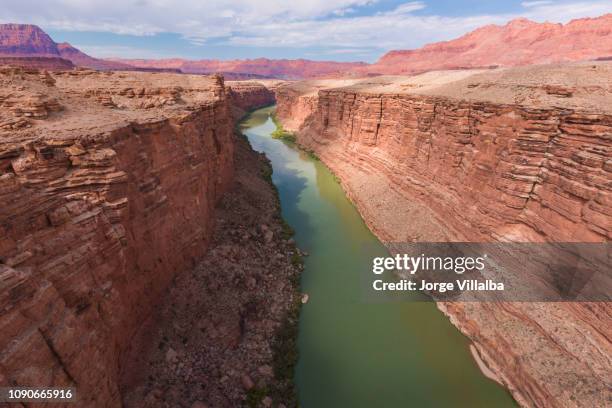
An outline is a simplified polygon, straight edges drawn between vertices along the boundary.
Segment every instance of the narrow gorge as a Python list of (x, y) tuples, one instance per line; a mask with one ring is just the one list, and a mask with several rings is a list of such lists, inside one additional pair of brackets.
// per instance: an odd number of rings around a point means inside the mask
[(242, 0), (187, 2), (173, 0), (100, 2), (3, 0), (0, 19), (0, 408), (129, 408), (575, 408), (612, 407), (612, 43), (612, 2), (603, 0), (473, 1), (364, 0), (269, 2)]
[[(610, 95), (611, 64), (607, 63), (586, 63), (563, 66), (542, 66), (502, 70), (433, 72), (413, 77), (380, 77), (371, 79), (302, 81), (277, 88), (278, 118), (287, 130), (295, 131), (299, 145), (315, 153), (333, 171), (371, 229), (384, 242), (504, 241), (523, 242), (565, 241), (572, 242), (607, 242), (612, 236), (612, 163)], [(522, 406), (595, 406), (609, 398), (611, 342), (612, 334), (606, 324), (612, 315), (607, 303), (490, 303), (482, 302), (460, 303), (440, 302), (438, 306), (473, 343), (473, 352), (489, 374), (507, 387)]]
[[(54, 71), (0, 67), (0, 332), (0, 384), (77, 387), (80, 407), (177, 407), (197, 408), (251, 406), (293, 407), (307, 400), (311, 405), (372, 404), (380, 389), (387, 389), (389, 405), (404, 405), (407, 394), (424, 405), (495, 401), (500, 407), (514, 404), (499, 383), (523, 406), (593, 407), (610, 398), (611, 311), (607, 303), (449, 302), (429, 303), (412, 302), (409, 308), (353, 304), (359, 277), (350, 275), (372, 257), (358, 245), (373, 243), (377, 254), (387, 252), (380, 242), (608, 242), (612, 236), (612, 160), (611, 63), (599, 62), (492, 70), (442, 71), (413, 76), (297, 81), (224, 81), (222, 77), (165, 73), (101, 72), (85, 69)], [(301, 151), (273, 138), (274, 117), (287, 130), (294, 132)], [(296, 346), (300, 305), (309, 309), (300, 318), (302, 349), (309, 357), (299, 364)], [(247, 112), (276, 103), (277, 109), (259, 110), (240, 126)], [(392, 343), (369, 341), (374, 326), (386, 332), (376, 337)], [(376, 368), (378, 382), (361, 377)], [(329, 388), (335, 382), (346, 385), (342, 392)], [(313, 252), (303, 264), (304, 247)], [(332, 375), (340, 366), (348, 375)]]

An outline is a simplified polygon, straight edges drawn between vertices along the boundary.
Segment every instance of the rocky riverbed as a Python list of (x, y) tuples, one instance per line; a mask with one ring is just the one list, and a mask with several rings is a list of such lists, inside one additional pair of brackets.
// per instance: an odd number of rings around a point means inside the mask
[(295, 406), (292, 372), (292, 366), (296, 357), (291, 327), (295, 324), (300, 297), (296, 287), (302, 266), (300, 252), (295, 246), (289, 229), (279, 216), (279, 204), (275, 189), (266, 179), (272, 170), (264, 156), (254, 152), (242, 137), (236, 136), (235, 177), (233, 183), (218, 205), (216, 212), (216, 225), (210, 250), (200, 264), (192, 270), (177, 276), (154, 318), (140, 333), (141, 342), (148, 346), (134, 351), (126, 373), (125, 404), (129, 407), (237, 407), (244, 403), (248, 406)]

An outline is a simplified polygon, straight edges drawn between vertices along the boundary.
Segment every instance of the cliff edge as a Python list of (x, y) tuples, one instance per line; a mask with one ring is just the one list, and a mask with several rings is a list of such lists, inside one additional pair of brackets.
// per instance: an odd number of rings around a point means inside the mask
[(136, 332), (158, 304), (175, 276), (181, 271), (193, 268), (203, 257), (213, 237), (215, 206), (230, 184), (234, 171), (234, 123), (222, 77), (135, 73), (105, 73), (83, 70), (53, 74), (38, 70), (2, 67), (0, 75), (0, 208), (0, 384), (30, 386), (78, 386), (79, 406), (121, 406), (119, 376)]

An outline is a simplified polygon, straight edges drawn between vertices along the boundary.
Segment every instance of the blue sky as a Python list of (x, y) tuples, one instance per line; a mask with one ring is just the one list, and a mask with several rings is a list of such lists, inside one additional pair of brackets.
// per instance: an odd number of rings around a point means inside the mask
[(194, 59), (214, 58), (225, 59), (266, 57), (271, 58), (303, 58), (319, 60), (359, 61), (374, 61), (388, 50), (417, 48), (427, 43), (454, 38), (485, 24), (503, 24), (513, 18), (526, 17), (537, 21), (566, 22), (574, 18), (598, 16), (612, 11), (612, 2), (608, 0), (585, 1), (577, 0), (529, 0), (517, 1), (433, 0), (414, 1), (390, 0), (162, 0), (116, 0), (94, 1), (72, 0), (2, 0), (0, 22), (35, 23), (46, 31), (58, 42), (67, 41), (93, 56), (104, 57), (163, 58), (180, 57)]

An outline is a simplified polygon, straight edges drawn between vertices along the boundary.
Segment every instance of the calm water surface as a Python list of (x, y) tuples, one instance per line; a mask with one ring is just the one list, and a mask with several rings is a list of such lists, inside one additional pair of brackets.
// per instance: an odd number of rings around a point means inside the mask
[(483, 376), (470, 355), (467, 340), (431, 302), (406, 302), (370, 303), (363, 298), (359, 272), (370, 265), (373, 257), (387, 255), (385, 248), (369, 230), (328, 169), (291, 144), (269, 137), (276, 128), (270, 117), (273, 107), (256, 110), (242, 124), (242, 130), (255, 150), (265, 153), (273, 165), (273, 182), (278, 187), (284, 219), (296, 230), (295, 239), (300, 248), (308, 252), (301, 281), (302, 291), (309, 294), (309, 302), (302, 308), (298, 343), (300, 356), (296, 376), (301, 408), (461, 407), (512, 407), (517, 406), (504, 389)]

